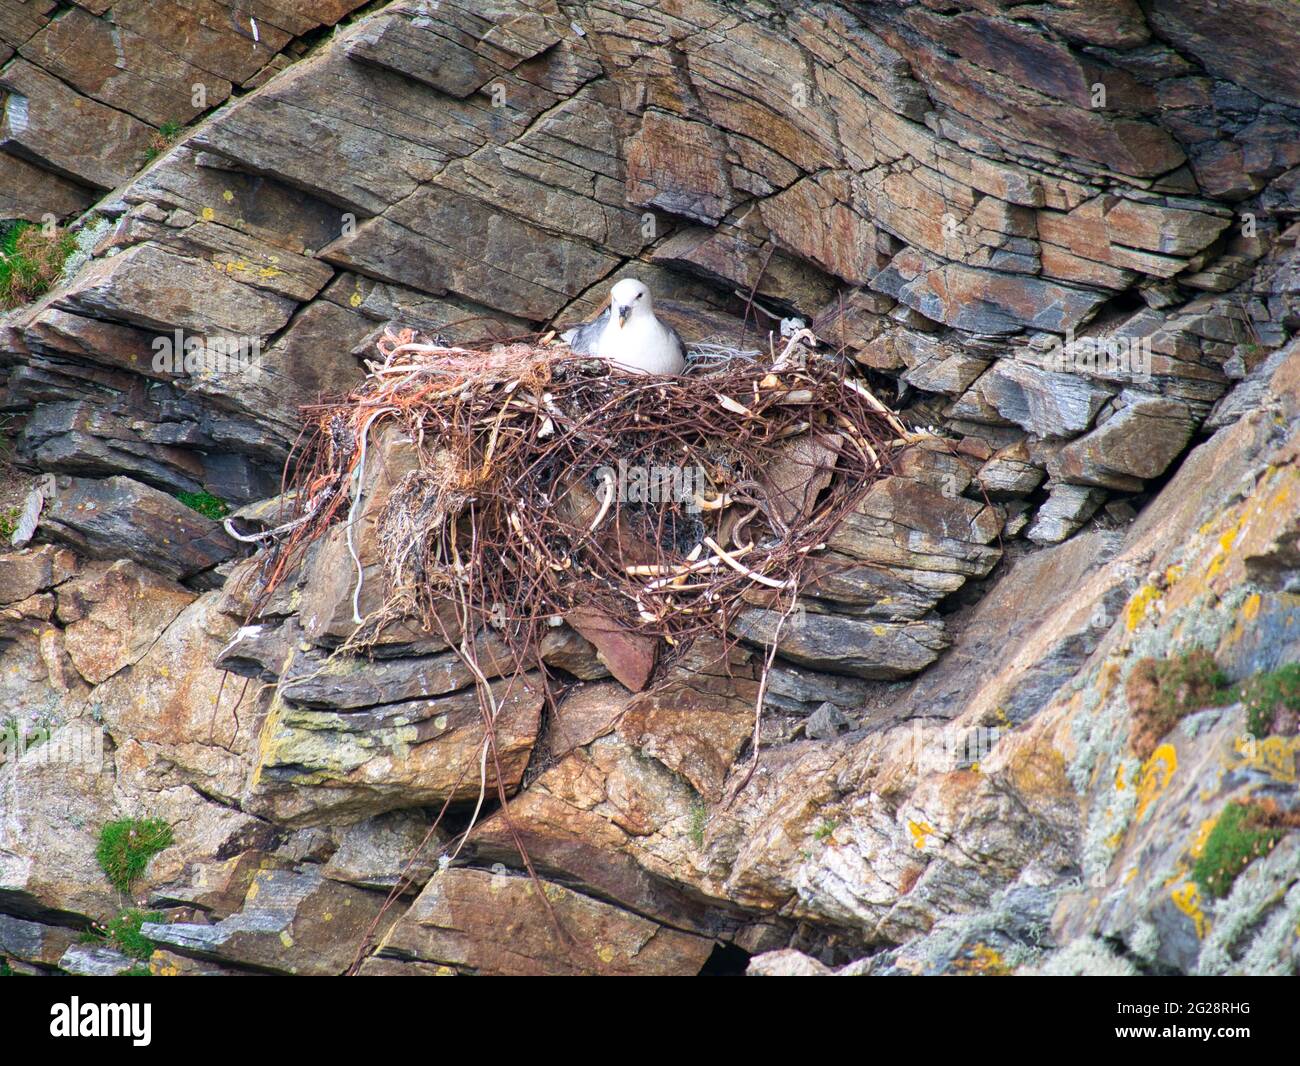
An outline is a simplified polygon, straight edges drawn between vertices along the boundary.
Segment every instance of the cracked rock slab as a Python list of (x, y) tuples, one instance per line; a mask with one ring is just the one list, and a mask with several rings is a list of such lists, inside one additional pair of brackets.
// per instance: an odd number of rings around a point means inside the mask
[[(697, 974), (712, 950), (712, 940), (667, 928), (632, 913), (545, 880), (537, 883), (525, 876), (454, 867), (437, 874), (382, 944), (378, 957), (454, 967), (458, 972), (486, 975), (689, 975)], [(552, 914), (566, 935), (557, 934)]]

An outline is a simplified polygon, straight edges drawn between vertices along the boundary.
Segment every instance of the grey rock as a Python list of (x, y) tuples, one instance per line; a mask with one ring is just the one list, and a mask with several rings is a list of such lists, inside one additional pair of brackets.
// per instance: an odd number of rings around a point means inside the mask
[(1022, 359), (1007, 359), (996, 363), (975, 385), (976, 391), (1004, 417), (1040, 437), (1062, 437), (1076, 434), (1088, 426), (1111, 394), (1109, 390), (1080, 375), (1048, 371)]
[(1100, 489), (1068, 484), (1060, 484), (1053, 487), (1048, 500), (1039, 508), (1032, 525), (1026, 534), (1029, 539), (1040, 544), (1056, 543), (1067, 538), (1087, 521), (1105, 499), (1105, 492)]
[(64, 541), (92, 558), (115, 559), (125, 557), (177, 580), (189, 578), (231, 557), (239, 547), (224, 532), (221, 526), (164, 493), (126, 477), (118, 476), (102, 480), (74, 478), (59, 491), (47, 509), (40, 528), (55, 539)]
[(96, 977), (115, 976), (139, 964), (137, 960), (109, 947), (81, 944), (72, 944), (65, 952), (59, 962), (59, 969), (74, 975)]
[(810, 739), (819, 740), (833, 739), (850, 726), (849, 720), (835, 703), (824, 702), (806, 720), (804, 728), (805, 735)]

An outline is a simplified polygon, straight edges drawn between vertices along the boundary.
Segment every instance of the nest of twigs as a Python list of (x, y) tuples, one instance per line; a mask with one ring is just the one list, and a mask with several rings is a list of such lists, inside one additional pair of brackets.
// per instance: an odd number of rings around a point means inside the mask
[(432, 632), (445, 631), (449, 603), (462, 633), (496, 632), (523, 665), (534, 663), (541, 636), (574, 613), (595, 614), (613, 628), (679, 645), (706, 631), (726, 638), (737, 612), (754, 603), (791, 607), (811, 564), (875, 480), (890, 472), (892, 454), (912, 436), (839, 357), (816, 355), (806, 330), (772, 360), (710, 358), (675, 379), (627, 375), (559, 348), (517, 343), (479, 350), (420, 343), (406, 331), (385, 336), (366, 381), (342, 402), (313, 408), (297, 477), (299, 515), (264, 538), (277, 541), (275, 574), (286, 572), (285, 560), (337, 522), (355, 522), (367, 483), (368, 450), (382, 429), (397, 427), (419, 459), (390, 493), (377, 522), (387, 584), (385, 617), (416, 617)]

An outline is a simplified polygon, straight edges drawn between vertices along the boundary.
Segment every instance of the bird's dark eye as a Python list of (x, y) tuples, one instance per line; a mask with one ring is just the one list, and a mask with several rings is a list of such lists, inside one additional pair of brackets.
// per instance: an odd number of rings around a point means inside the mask
[(639, 300), (644, 294), (645, 293), (638, 293), (636, 297), (635, 296), (635, 300)]

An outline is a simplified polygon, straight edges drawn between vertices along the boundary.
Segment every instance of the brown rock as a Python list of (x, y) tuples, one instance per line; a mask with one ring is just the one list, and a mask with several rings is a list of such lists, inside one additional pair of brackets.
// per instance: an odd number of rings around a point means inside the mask
[(61, 220), (81, 212), (94, 200), (94, 195), (89, 188), (61, 177), (14, 155), (0, 153), (0, 217), (25, 219), (37, 223), (48, 213)]
[(436, 294), (452, 291), (524, 319), (545, 320), (619, 264), (615, 258), (586, 245), (549, 234), (486, 203), (437, 186), (425, 186), (381, 218), (370, 220), (329, 246), (321, 255), (329, 262)]
[(1055, 479), (1128, 491), (1140, 491), (1142, 480), (1158, 477), (1180, 455), (1192, 436), (1194, 424), (1187, 406), (1175, 400), (1125, 393), (1119, 399), (1120, 409), (1089, 434), (1069, 443), (1048, 466), (1048, 471)]
[[(259, 692), (212, 664), (220, 650), (233, 636), (238, 626), (217, 610), (217, 595), (209, 592), (184, 609), (129, 670), (120, 671), (93, 690), (106, 727), (117, 745), (118, 786), (131, 791), (162, 789), (177, 800), (198, 794), (219, 798), (215, 810), (227, 814), (243, 799), (261, 724)], [(223, 820), (211, 825), (209, 803), (200, 803), (203, 812), (189, 841), (200, 848), (208, 834), (230, 829)], [(180, 867), (160, 872), (166, 880), (181, 876)], [(239, 826), (258, 824), (253, 818), (239, 814)]]
[(419, 80), (455, 98), (467, 97), (507, 70), (559, 43), (562, 38), (540, 14), (507, 4), (480, 12), (450, 4), (433, 9), (394, 10), (389, 16), (368, 20), (344, 45), (350, 58), (388, 68)]
[(24, 326), (24, 336), (29, 346), (37, 351), (67, 354), (76, 358), (123, 369), (149, 377), (166, 377), (152, 370), (154, 333), (94, 318), (63, 312), (50, 304), (40, 308)]
[(780, 654), (789, 661), (818, 670), (880, 680), (895, 680), (910, 676), (934, 662), (948, 643), (942, 622), (924, 620), (895, 623), (808, 611), (792, 617), (777, 631), (782, 612), (752, 608), (742, 611), (732, 631), (752, 643), (769, 646), (775, 641)]
[(443, 829), (430, 830), (431, 817), (418, 812), (401, 811), (383, 815), (334, 831), (339, 839), (338, 846), (321, 870), (326, 877), (368, 888), (389, 890), (401, 884), (409, 892), (425, 884), (437, 869), (437, 856), (451, 836)]
[(41, 545), (29, 549), (0, 556), (0, 604), (15, 603), (65, 582), (77, 569), (76, 557), (72, 552), (54, 545)]
[(878, 234), (867, 213), (855, 207), (847, 172), (828, 172), (802, 180), (775, 196), (763, 201), (761, 208), (762, 218), (778, 244), (852, 284), (866, 284), (888, 261), (888, 255), (880, 251)]
[(986, 573), (998, 559), (999, 551), (985, 546), (997, 537), (1003, 517), (998, 508), (960, 497), (950, 497), (932, 487), (905, 478), (893, 477), (876, 482), (859, 506), (828, 539), (830, 547), (868, 563), (971, 576)]
[(1049, 498), (1039, 509), (1032, 524), (1025, 535), (1032, 541), (1039, 544), (1052, 544), (1066, 539), (1084, 524), (1098, 508), (1105, 498), (1105, 493), (1099, 489), (1063, 483), (1052, 486)]
[(566, 625), (547, 629), (540, 643), (540, 653), (544, 662), (567, 672), (582, 680), (596, 680), (611, 676), (609, 669), (600, 661), (595, 645)]
[[(295, 707), (276, 699), (264, 723), (252, 802), (275, 821), (295, 825), (313, 825), (379, 814), (407, 807), (477, 799), (480, 787), (478, 767), (485, 736), (478, 692), (470, 689), (451, 695), (382, 705), (348, 712)], [(498, 763), (506, 793), (517, 790), (539, 731), (543, 693), (535, 675), (520, 675), (491, 685), (492, 697), (497, 706), (495, 758), (487, 760), (487, 795), (496, 796)]]
[(0, 42), (6, 42), (16, 47), (24, 43), (48, 22), (50, 14), (59, 6), (54, 0), (23, 0), (23, 2), (6, 4), (0, 9)]
[(1153, 94), (1128, 74), (1087, 59), (1065, 45), (1025, 24), (975, 12), (965, 12), (947, 18), (919, 8), (909, 10), (908, 20), (930, 40), (937, 41), (978, 68), (995, 71), (1022, 86), (1081, 108), (1091, 108), (1092, 85), (1101, 82), (1106, 85), (1108, 106), (1125, 111), (1154, 110)]
[(215, 397), (219, 405), (247, 413), (290, 445), (300, 432), (302, 406), (346, 395), (361, 379), (363, 370), (351, 351), (372, 333), (373, 325), (361, 316), (320, 298), (300, 309), (272, 345), (259, 351), (258, 359), (249, 370), (237, 373), (191, 376), (181, 380), (190, 392)]
[(176, 237), (163, 239), (162, 243), (182, 254), (206, 259), (219, 272), (246, 285), (302, 302), (311, 301), (333, 277), (333, 271), (315, 258), (295, 253), (213, 222), (199, 222), (189, 227)]
[(645, 687), (653, 671), (657, 655), (658, 643), (655, 638), (640, 635), (629, 631), (595, 607), (577, 607), (565, 615), (565, 622), (596, 648), (598, 658), (616, 679), (631, 691), (638, 692)]
[(111, 189), (129, 178), (145, 161), (153, 133), (148, 126), (133, 117), (82, 96), (55, 77), (20, 57), (10, 62), (0, 74), (0, 88), (7, 90), (0, 126), (0, 150), (26, 158), (64, 178), (100, 189)]
[(66, 649), (78, 671), (89, 682), (96, 685), (136, 661), (151, 648), (165, 628), (196, 598), (194, 594), (133, 562), (123, 560), (105, 568), (95, 568), (58, 587), (58, 619), (64, 624)]
[(733, 763), (752, 732), (757, 685), (751, 678), (753, 668), (742, 661), (730, 665), (722, 661), (704, 662), (719, 650), (711, 645), (709, 649), (694, 648), (687, 664), (675, 672), (674, 679), (632, 700), (618, 723), (619, 735), (630, 744), (682, 776), (711, 803), (721, 799), (722, 786)]
[(46, 507), (41, 526), (53, 537), (64, 540), (91, 558), (129, 559), (179, 581), (217, 565), (234, 554), (236, 547), (219, 525), (165, 493), (122, 476), (98, 480), (73, 477)]
[(982, 490), (995, 498), (1025, 496), (1032, 492), (1044, 479), (1044, 471), (1031, 463), (1028, 448), (1022, 443), (1002, 449), (979, 469), (977, 479)]
[(1107, 299), (1103, 294), (1034, 277), (1010, 275), (952, 263), (941, 263), (909, 248), (896, 255), (887, 268), (873, 279), (872, 287), (901, 301), (929, 318), (969, 332), (995, 335), (1015, 332), (1026, 327), (1063, 332), (1082, 323)]
[(721, 133), (711, 126), (655, 111), (646, 111), (640, 128), (627, 144), (627, 200), (637, 205), (656, 208), (705, 223), (716, 224), (740, 201), (730, 183), (725, 156), (726, 146)]
[(1060, 99), (1021, 85), (1014, 77), (944, 53), (927, 34), (889, 32), (882, 35), (911, 61), (914, 70), (936, 100), (980, 123), (981, 132), (1013, 153), (1028, 150), (1051, 160), (1059, 153), (1138, 177), (1153, 177), (1177, 168), (1186, 158), (1176, 141), (1161, 127), (1117, 111), (1108, 111), (1087, 106), (1064, 106)]
[(1054, 0), (1035, 7), (1033, 17), (1070, 39), (1081, 43), (1124, 49), (1145, 43), (1151, 35), (1137, 0)]
[(175, 148), (131, 183), (122, 195), (130, 203), (149, 203), (169, 212), (171, 221), (189, 226), (198, 218), (298, 254), (310, 255), (338, 236), (343, 230), (343, 211), (279, 182), (255, 175), (200, 164), (203, 155), (183, 144)]
[[(1160, 277), (1170, 277), (1184, 268), (1187, 260), (1176, 257), (1191, 255), (1209, 245), (1232, 221), (1226, 216), (1112, 197), (1095, 197), (1066, 214), (1049, 211), (1039, 211), (1038, 230), (1044, 243), (1045, 270), (1048, 266), (1046, 246), (1052, 245), (1079, 259), (1106, 264), (1118, 270), (1132, 270)], [(1052, 269), (1060, 276), (1077, 276), (1066, 271), (1064, 258), (1050, 261)], [(1105, 280), (1106, 274), (1099, 274), (1096, 279)]]
[[(185, 60), (186, 53), (171, 50), (125, 27), (76, 8), (49, 23), (20, 50), (23, 56), (91, 98), (157, 127), (170, 121), (184, 126), (203, 112), (222, 103), (230, 93), (231, 83)], [(195, 85), (204, 89), (204, 106), (193, 105)]]
[(550, 751), (553, 757), (560, 758), (612, 731), (627, 708), (631, 699), (625, 689), (614, 683), (584, 684), (567, 693), (556, 709), (550, 723), (549, 736)]
[(757, 294), (787, 301), (796, 306), (822, 307), (835, 297), (835, 287), (823, 273), (810, 266), (780, 252), (771, 253), (771, 245), (751, 233), (724, 225), (714, 229), (686, 227), (669, 237), (654, 249), (651, 259), (654, 263), (702, 275), (727, 287), (747, 292), (757, 286)]
[[(277, 24), (286, 21), (284, 14), (293, 6), (278, 0), (274, 3), (259, 3), (236, 18), (234, 10), (218, 0), (115, 0), (112, 7), (113, 23), (145, 39), (159, 43), (174, 55), (201, 58), (204, 68), (226, 81), (239, 84), (252, 77), (287, 44), (293, 34), (311, 27), (311, 23), (300, 23), (301, 29), (287, 31)], [(253, 16), (258, 18), (256, 32), (250, 20)]]
[[(732, 142), (744, 165), (779, 187), (789, 184), (788, 170), (768, 159), (768, 153), (810, 172), (839, 163), (833, 119), (825, 101), (816, 94), (814, 85), (801, 82), (805, 59), (798, 46), (776, 30), (755, 22), (737, 21), (725, 36), (705, 34), (692, 36), (680, 43), (691, 79), (707, 117), (716, 126), (739, 135)], [(758, 153), (750, 145), (763, 146), (768, 152)]]
[(385, 938), (378, 954), (455, 967), (458, 971), (482, 975), (681, 975), (698, 973), (713, 948), (710, 940), (671, 929), (548, 881), (535, 882), (528, 877), (453, 867), (435, 876), (406, 914)]
[[(1277, 56), (1295, 54), (1300, 44), (1300, 27), (1296, 24), (1294, 8), (1285, 0), (1218, 0), (1191, 6), (1173, 0), (1154, 0), (1149, 17), (1153, 26), (1179, 49), (1194, 54), (1208, 69), (1224, 80), (1241, 84), (1269, 100), (1300, 107), (1300, 74), (1292, 64), (1278, 63)], [(1269, 47), (1261, 48), (1260, 41), (1269, 41)]]
[(117, 256), (93, 261), (57, 299), (57, 306), (71, 312), (125, 321), (142, 327), (170, 331), (174, 326), (201, 335), (264, 338), (284, 327), (296, 306), (292, 300), (244, 285), (210, 263), (177, 255), (150, 243), (131, 247)]
[(1109, 390), (1079, 374), (1046, 370), (1022, 359), (1005, 359), (999, 361), (977, 381), (974, 389), (1003, 416), (1039, 437), (1059, 437), (1068, 436), (1086, 429), (1111, 394)]

